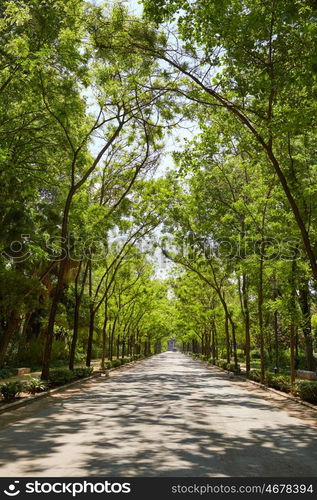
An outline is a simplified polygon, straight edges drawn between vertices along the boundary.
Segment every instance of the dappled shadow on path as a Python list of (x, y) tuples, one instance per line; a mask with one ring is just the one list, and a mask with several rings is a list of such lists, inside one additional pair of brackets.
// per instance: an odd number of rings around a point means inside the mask
[(317, 439), (314, 428), (280, 410), (259, 396), (246, 391), (223, 376), (208, 370), (200, 364), (177, 353), (165, 353), (147, 360), (139, 365), (116, 374), (108, 380), (99, 379), (79, 393), (48, 406), (33, 416), (0, 432), (1, 457), (0, 464), (0, 475), (10, 475), (14, 469), (16, 475), (133, 476), (317, 476)]

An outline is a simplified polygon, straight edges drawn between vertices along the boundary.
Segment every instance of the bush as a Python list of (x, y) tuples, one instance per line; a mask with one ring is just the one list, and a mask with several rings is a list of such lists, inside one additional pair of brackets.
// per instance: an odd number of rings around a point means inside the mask
[(257, 370), (251, 370), (249, 373), (248, 378), (251, 380), (258, 382), (260, 382), (261, 378), (260, 372)]
[(134, 354), (132, 357), (133, 360), (137, 360), (142, 359), (145, 357), (143, 354)]
[(208, 356), (203, 354), (200, 354), (199, 357), (202, 361), (207, 361), (208, 360)]
[(88, 367), (84, 366), (82, 367), (78, 367), (73, 369), (73, 373), (76, 380), (77, 379), (88, 377), (92, 374), (93, 370), (93, 367)]
[(76, 377), (73, 372), (67, 369), (54, 369), (56, 370), (51, 370), (49, 375), (48, 382), (49, 387), (57, 387), (68, 383), (75, 380)]
[(286, 392), (290, 392), (291, 390), (291, 386), (290, 377), (286, 375), (277, 375), (269, 373), (267, 373), (266, 376), (266, 380), (268, 384), (268, 386), (281, 391)]
[(10, 370), (6, 368), (0, 370), (0, 379), (1, 379), (10, 378), (8, 377), (12, 376), (12, 374), (11, 370)]
[(240, 373), (240, 365), (238, 364), (236, 369), (235, 363), (227, 363), (227, 365), (226, 369), (229, 371), (237, 373)]
[(112, 367), (116, 368), (117, 367), (121, 366), (121, 360), (119, 359), (115, 359), (110, 363), (112, 363)]
[(9, 382), (0, 386), (0, 391), (5, 401), (10, 401), (16, 398), (24, 389), (24, 384), (19, 381), (12, 381), (14, 382)]
[(250, 358), (253, 359), (260, 359), (261, 357), (260, 351), (257, 349), (253, 349), (255, 350), (250, 351)]
[(240, 361), (244, 361), (245, 359), (245, 353), (243, 349), (237, 349), (237, 356)]
[(315, 381), (301, 381), (296, 383), (296, 390), (300, 398), (303, 400), (313, 404), (317, 404), (317, 382)]
[(228, 364), (226, 360), (219, 360), (219, 362), (218, 366), (221, 367), (221, 368), (226, 370), (228, 365)]
[(123, 364), (131, 362), (131, 358), (130, 357), (126, 357), (122, 359)]
[(48, 385), (46, 382), (34, 377), (30, 376), (25, 386), (26, 391), (30, 393), (30, 394), (34, 394), (38, 393), (43, 392), (48, 389)]

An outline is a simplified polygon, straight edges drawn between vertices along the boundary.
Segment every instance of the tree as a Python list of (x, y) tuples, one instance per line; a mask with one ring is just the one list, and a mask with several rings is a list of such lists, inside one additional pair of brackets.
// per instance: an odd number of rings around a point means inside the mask
[[(316, 236), (301, 204), (301, 198), (291, 179), (295, 170), (302, 167), (294, 161), (293, 151), (298, 148), (298, 138), (302, 136), (303, 129), (315, 128), (315, 114), (314, 93), (316, 88), (314, 55), (316, 50), (315, 23), (315, 6), (307, 3), (273, 0), (265, 5), (261, 2), (238, 2), (234, 0), (217, 5), (213, 0), (183, 4), (177, 0), (160, 1), (144, 0), (145, 15), (157, 23), (173, 19), (178, 26), (178, 45), (164, 47), (157, 42), (155, 47), (143, 43), (142, 47), (168, 63), (178, 74), (186, 76), (179, 83), (170, 87), (170, 91), (181, 95), (212, 108), (220, 106), (236, 118), (250, 133), (264, 153), (278, 178), (293, 213), (311, 269), (313, 277), (317, 280), (317, 266), (314, 248)], [(308, 150), (299, 146), (303, 155)], [(305, 178), (311, 168), (306, 166)]]

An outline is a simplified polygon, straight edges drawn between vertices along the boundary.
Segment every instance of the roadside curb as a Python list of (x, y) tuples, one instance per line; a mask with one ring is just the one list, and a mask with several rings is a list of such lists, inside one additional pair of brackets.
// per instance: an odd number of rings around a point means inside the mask
[[(104, 371), (100, 369), (88, 377), (82, 378), (61, 386), (24, 398), (20, 401), (15, 401), (4, 406), (0, 410), (0, 415), (8, 411), (16, 409), (21, 407), (26, 406), (46, 397), (50, 396), (50, 395), (68, 388), (80, 383), (85, 382), (94, 378), (101, 377), (104, 372), (106, 371), (110, 372), (115, 371), (119, 371), (121, 368), (128, 367), (141, 361), (143, 361), (143, 359), (139, 360), (136, 360), (117, 367), (111, 368)], [(109, 375), (105, 377), (106, 380), (109, 376)]]
[(33, 395), (25, 398), (20, 401), (16, 401), (8, 404), (1, 408), (0, 409), (0, 414), (4, 413), (10, 410), (21, 407), (26, 406), (40, 399), (44, 398), (61, 390), (67, 389), (67, 388), (82, 382), (95, 378), (100, 375), (101, 372), (97, 372), (88, 377), (82, 378), (61, 386), (48, 390), (44, 392)]
[[(267, 386), (258, 382), (251, 380), (246, 377), (242, 375), (235, 375), (234, 379), (238, 379), (244, 382), (248, 382), (260, 388), (273, 393), (282, 397), (293, 401), (309, 408), (317, 412), (317, 406), (304, 401), (297, 397), (291, 395), (282, 391), (279, 391), (273, 388)], [(218, 370), (220, 373), (224, 373), (228, 374), (228, 371), (222, 368), (199, 359), (188, 356), (192, 359), (199, 362), (205, 366), (216, 371)]]

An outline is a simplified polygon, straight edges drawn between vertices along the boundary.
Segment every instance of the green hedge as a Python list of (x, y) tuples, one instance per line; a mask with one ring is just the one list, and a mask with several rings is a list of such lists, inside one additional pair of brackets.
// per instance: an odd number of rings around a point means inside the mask
[(76, 377), (73, 372), (68, 369), (64, 369), (60, 368), (62, 369), (58, 369), (50, 370), (50, 371), (48, 379), (48, 386), (51, 388), (57, 387), (68, 383), (73, 381), (77, 378)]
[(89, 376), (91, 375), (93, 371), (93, 367), (89, 367), (83, 366), (85, 367), (78, 367), (73, 369), (73, 374), (76, 380), (77, 379), (84, 378)]
[(258, 382), (260, 382), (261, 378), (260, 372), (257, 370), (251, 370), (249, 373), (248, 378), (251, 380)]
[(290, 377), (286, 375), (277, 375), (270, 373), (266, 373), (266, 381), (269, 387), (285, 392), (291, 392), (291, 384)]
[(133, 361), (134, 360), (144, 359), (146, 357), (142, 354), (134, 354), (132, 357)]
[(1, 385), (0, 388), (0, 392), (4, 400), (7, 402), (14, 400), (24, 389), (24, 385), (22, 382), (18, 381), (12, 381), (14, 382), (9, 382)]
[(199, 354), (201, 355), (199, 356), (202, 361), (207, 361), (208, 360), (208, 356), (203, 354)]
[(317, 404), (317, 382), (315, 381), (301, 381), (296, 383), (296, 390), (300, 398), (303, 400), (313, 404)]
[(48, 384), (49, 388), (57, 387), (71, 382), (83, 378), (87, 377), (91, 375), (93, 371), (93, 367), (78, 367), (73, 370), (65, 369), (59, 369), (51, 370), (49, 376), (48, 380)]
[(222, 359), (218, 360), (217, 361), (216, 365), (225, 370), (227, 369), (228, 363), (226, 360), (220, 360)]
[(128, 357), (126, 357), (122, 359), (122, 363), (125, 364), (126, 363), (130, 363), (132, 360), (132, 358)]
[(0, 369), (0, 379), (3, 379), (8, 378), (12, 376), (12, 372), (11, 370), (7, 368), (2, 368), (4, 369)]
[(119, 359), (115, 359), (111, 361), (113, 369), (114, 368), (121, 366), (121, 360)]

